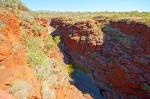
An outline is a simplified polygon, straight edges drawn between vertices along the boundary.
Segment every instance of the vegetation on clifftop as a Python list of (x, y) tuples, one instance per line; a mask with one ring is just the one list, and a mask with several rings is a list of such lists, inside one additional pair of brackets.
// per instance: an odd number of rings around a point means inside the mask
[[(83, 20), (88, 20), (93, 19), (97, 17), (101, 17), (108, 18), (111, 20), (119, 20), (123, 19), (132, 20), (150, 25), (150, 13), (148, 12), (139, 12), (135, 11), (131, 12), (92, 12), (94, 13), (88, 12), (83, 13), (77, 12), (79, 13), (68, 12), (64, 13), (58, 12), (35, 12), (31, 11), (19, 0), (0, 0), (0, 9), (1, 7), (0, 13), (3, 9), (4, 10), (9, 13), (11, 12), (15, 14), (17, 17), (19, 21), (20, 31), (20, 36), (23, 42), (26, 53), (27, 60), (29, 65), (35, 72), (36, 77), (42, 82), (41, 94), (42, 94), (43, 99), (50, 97), (49, 90), (50, 90), (49, 85), (61, 84), (64, 85), (64, 82), (68, 84), (69, 79), (68, 75), (72, 76), (74, 72), (77, 77), (81, 75), (82, 73), (89, 74), (91, 73), (91, 71), (83, 66), (80, 65), (72, 62), (71, 64), (67, 64), (66, 67), (66, 71), (62, 69), (65, 64), (63, 62), (61, 63), (58, 59), (57, 61), (57, 54), (60, 52), (54, 52), (50, 57), (49, 52), (52, 48), (54, 50), (60, 42), (62, 37), (58, 36), (57, 36), (53, 38), (52, 37), (47, 35), (48, 34), (46, 30), (48, 26), (41, 25), (40, 22), (36, 22), (38, 18), (46, 19), (51, 19), (55, 17), (59, 17), (63, 18), (66, 22), (73, 24), (76, 22)], [(22, 80), (18, 80), (18, 81), (13, 82), (10, 87), (10, 93), (17, 97), (17, 99), (18, 99), (22, 98), (27, 99), (28, 95), (28, 91), (29, 93), (32, 89), (32, 86), (26, 81)], [(118, 42), (123, 44), (126, 48), (130, 48), (131, 47), (134, 40), (134, 38), (124, 37), (120, 35), (111, 35), (111, 40), (116, 43)], [(90, 55), (93, 60), (97, 60), (97, 54), (98, 53), (94, 52)], [(106, 62), (111, 64), (113, 58), (112, 56), (108, 56), (106, 60)], [(143, 89), (149, 92), (150, 88), (150, 86), (146, 85), (141, 85)], [(12, 50), (16, 50), (18, 47), (17, 43), (14, 43), (13, 48)], [(0, 28), (3, 28), (5, 25), (1, 20), (0, 23)], [(3, 38), (3, 34), (1, 32), (0, 34), (0, 40), (2, 40), (1, 38)], [(86, 41), (86, 38), (82, 36), (82, 40)], [(67, 35), (72, 36), (69, 31)], [(150, 55), (148, 56), (148, 55), (144, 57), (149, 57), (150, 57)], [(80, 80), (83, 80), (82, 76)], [(54, 56), (56, 59), (53, 59)], [(46, 21), (48, 24), (48, 20)], [(1, 63), (0, 66), (2, 66)], [(86, 83), (90, 81), (85, 82)], [(46, 33), (46, 38), (45, 36)], [(89, 86), (91, 85), (86, 85)]]
[(72, 24), (79, 21), (92, 19), (96, 17), (97, 17), (101, 16), (99, 17), (109, 18), (115, 20), (119, 20), (123, 19), (132, 20), (139, 22), (142, 22), (147, 24), (150, 25), (150, 13), (148, 12), (140, 12), (136, 11), (126, 12), (106, 12), (108, 11), (104, 12), (46, 12), (46, 11), (44, 12), (41, 11), (33, 13), (37, 16), (40, 16), (44, 18), (55, 18), (57, 17), (62, 18), (66, 20), (68, 21), (66, 22), (72, 23)]
[(0, 0), (0, 7), (2, 7), (12, 10), (10, 9), (15, 10), (20, 10), (25, 11), (30, 10), (20, 1), (22, 0)]

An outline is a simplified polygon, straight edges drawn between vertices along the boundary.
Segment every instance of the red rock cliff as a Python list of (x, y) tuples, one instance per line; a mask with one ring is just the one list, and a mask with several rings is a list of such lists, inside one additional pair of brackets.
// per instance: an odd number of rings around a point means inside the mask
[(0, 16), (0, 21), (1, 25), (0, 30), (0, 64), (7, 66), (13, 67), (14, 66), (26, 65), (25, 50), (23, 46), (22, 42), (19, 36), (20, 29), (18, 28), (20, 28), (19, 23), (15, 15), (13, 14), (8, 13), (4, 14), (1, 13)]
[[(9, 98), (10, 96), (4, 92), (2, 91), (7, 91), (5, 92), (10, 93), (11, 86), (15, 86), (15, 82), (21, 82), (20, 85), (24, 82), (28, 84), (30, 85), (28, 86), (34, 86), (32, 91), (29, 91), (27, 95), (27, 97), (34, 99), (40, 99), (40, 87), (39, 82), (32, 73), (33, 71), (28, 67), (26, 58), (25, 53), (25, 48), (23, 43), (21, 39), (19, 34), (20, 32), (20, 26), (17, 18), (14, 13), (12, 13), (5, 11), (7, 12), (0, 12), (0, 76), (0, 90), (2, 90), (0, 93), (0, 98)], [(18, 89), (16, 92), (19, 91)], [(12, 91), (11, 93), (13, 93)]]
[(69, 53), (75, 62), (91, 69), (92, 72), (95, 79), (98, 83), (99, 87), (105, 91), (103, 94), (108, 99), (116, 99), (119, 97), (122, 99), (135, 99), (133, 98), (143, 99), (148, 98), (149, 90), (145, 88), (150, 85), (149, 79), (150, 75), (149, 71), (150, 61), (149, 55), (150, 47), (150, 28), (146, 25), (134, 22), (126, 23), (128, 22), (110, 22), (110, 24), (100, 23), (96, 21), (92, 20), (83, 22), (79, 22), (72, 25), (60, 19), (55, 18), (51, 20), (51, 25), (57, 29), (57, 33), (61, 35), (63, 39), (65, 47), (69, 50)]

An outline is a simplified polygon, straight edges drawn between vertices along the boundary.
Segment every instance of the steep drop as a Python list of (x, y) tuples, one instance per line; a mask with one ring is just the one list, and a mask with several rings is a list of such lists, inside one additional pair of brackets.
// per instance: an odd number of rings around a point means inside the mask
[[(116, 98), (127, 99), (125, 98), (131, 99), (135, 98), (140, 99), (149, 97), (149, 89), (145, 89), (145, 87), (149, 87), (150, 84), (149, 79), (150, 74), (149, 73), (150, 68), (149, 67), (150, 63), (149, 54), (149, 38), (150, 40), (149, 33), (149, 27), (135, 22), (116, 22), (109, 21), (99, 22), (94, 20), (75, 23), (73, 25), (64, 20), (57, 18), (51, 20), (51, 25), (57, 29), (57, 34), (61, 35), (63, 39), (64, 45), (67, 49), (69, 54), (73, 60), (75, 62), (85, 67), (90, 69), (93, 75), (99, 86), (103, 91), (105, 98), (111, 99), (112, 97), (116, 99)], [(139, 30), (136, 29), (137, 26)]]

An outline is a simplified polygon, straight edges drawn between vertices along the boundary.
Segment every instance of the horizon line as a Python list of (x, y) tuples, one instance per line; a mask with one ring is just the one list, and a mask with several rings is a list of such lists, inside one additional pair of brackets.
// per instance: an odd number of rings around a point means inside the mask
[(115, 13), (120, 12), (136, 12), (140, 13), (144, 12), (149, 13), (150, 11), (143, 11), (137, 10), (123, 11), (107, 11), (109, 10), (103, 11), (62, 11), (58, 10), (60, 11), (52, 10), (34, 10), (30, 9), (31, 11), (38, 12), (63, 12), (61, 13), (65, 12), (64, 13), (68, 12), (72, 13), (70, 12), (77, 13), (87, 13), (85, 12), (92, 13), (102, 13), (100, 12), (105, 13), (103, 12), (108, 13), (115, 12), (113, 13), (117, 12)]

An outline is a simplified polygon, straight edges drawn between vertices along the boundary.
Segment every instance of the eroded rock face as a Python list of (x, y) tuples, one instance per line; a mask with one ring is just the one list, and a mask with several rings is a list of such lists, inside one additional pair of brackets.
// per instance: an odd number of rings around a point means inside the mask
[(4, 92), (6, 91), (0, 90), (0, 99), (13, 99), (15, 98), (11, 96), (13, 95), (9, 95), (11, 94)]
[[(20, 38), (19, 34), (21, 25), (21, 29), (25, 29), (24, 34), (27, 36), (39, 36), (42, 40), (47, 36), (48, 32), (48, 20), (39, 18), (37, 18), (33, 21), (36, 23), (32, 23), (25, 21), (25, 22), (21, 20), (19, 25), (19, 23), (17, 17), (12, 13), (9, 12), (5, 13), (0, 13), (0, 76), (0, 88), (0, 99), (2, 98), (11, 99), (42, 99), (40, 98), (47, 99), (92, 99), (92, 95), (91, 97), (88, 93), (82, 93), (80, 90), (70, 83), (70, 78), (66, 71), (65, 64), (63, 58), (64, 58), (60, 51), (58, 47), (56, 48), (51, 48), (47, 53), (52, 63), (46, 71), (50, 71), (51, 75), (45, 80), (40, 82), (35, 76), (34, 72), (28, 66), (25, 54), (25, 48), (21, 38)], [(44, 30), (41, 31), (35, 30), (31, 26), (35, 24), (42, 25), (44, 29)], [(98, 44), (96, 39), (95, 37), (92, 43), (89, 39), (89, 43), (94, 44)], [(93, 50), (95, 49), (94, 45), (93, 48), (88, 50)], [(83, 56), (84, 54), (84, 49), (82, 52)], [(42, 47), (44, 50), (44, 43)], [(92, 34), (91, 37), (96, 34)], [(85, 39), (83, 36), (83, 41)], [(80, 28), (82, 27), (81, 25)], [(85, 34), (82, 35), (84, 36)]]
[[(40, 97), (40, 83), (35, 76), (34, 74), (33, 76), (33, 71), (28, 67), (26, 58), (25, 54), (25, 50), (24, 45), (20, 37), (19, 33), (20, 27), (17, 17), (12, 13), (5, 11), (7, 12), (1, 12), (0, 15), (0, 76), (0, 88), (8, 93), (14, 94), (12, 95), (16, 97), (15, 98), (19, 99), (21, 98), (17, 98), (16, 95), (22, 95), (21, 99), (25, 99), (28, 97), (32, 98), (33, 99), (39, 99)], [(9, 99), (10, 96), (0, 91), (0, 98), (2, 98), (6, 96), (6, 99)], [(27, 88), (30, 87), (31, 85), (32, 87), (32, 92), (22, 88)], [(26, 87), (20, 82), (23, 82), (22, 81), (27, 83), (26, 85)], [(19, 81), (20, 83), (19, 83), (20, 85), (14, 83), (15, 81)], [(10, 91), (13, 86), (14, 86), (13, 90), (11, 91)], [(22, 94), (26, 94), (25, 97), (23, 97), (24, 95)], [(26, 90), (26, 93), (24, 93), (24, 90)], [(20, 88), (16, 86), (21, 86)], [(28, 87), (28, 83), (29, 85)], [(12, 99), (11, 97), (10, 99)]]
[(113, 26), (112, 27), (120, 29), (120, 31), (125, 33), (125, 34), (139, 38), (141, 42), (139, 45), (140, 46), (142, 46), (143, 47), (145, 52), (144, 53), (148, 55), (150, 54), (150, 27), (142, 23), (137, 23), (133, 21), (129, 21), (123, 20), (125, 21), (117, 21), (119, 22), (113, 21), (109, 23)]
[(149, 79), (150, 75), (149, 70), (150, 72), (150, 57), (149, 59), (150, 44), (149, 39), (150, 41), (150, 28), (147, 26), (139, 23), (133, 22), (112, 22), (105, 24), (105, 22), (99, 23), (96, 21), (89, 21), (76, 23), (73, 25), (69, 24), (62, 20), (57, 18), (51, 20), (51, 25), (57, 29), (57, 35), (61, 35), (63, 39), (65, 47), (68, 49), (69, 53), (75, 62), (84, 66), (90, 68), (99, 86), (103, 91), (104, 96), (108, 99), (115, 98), (115, 99), (122, 98), (120, 99), (149, 98), (149, 89), (145, 89), (150, 85)]
[(41, 93), (42, 99), (93, 99), (93, 97), (89, 94), (88, 93), (86, 94), (84, 93), (74, 85), (73, 85), (69, 82), (72, 81), (72, 80), (69, 75), (66, 71), (67, 71), (66, 68), (66, 64), (64, 62), (64, 58), (63, 54), (62, 54), (57, 46), (55, 48), (51, 48), (48, 53), (48, 54), (50, 58), (50, 63), (51, 63), (48, 69), (48, 72), (49, 70), (51, 74), (47, 77), (48, 78), (42, 81), (41, 82)]
[(70, 85), (64, 86), (66, 85), (62, 86), (54, 86), (50, 89), (52, 90), (56, 93), (55, 98), (52, 99), (93, 99), (90, 95), (86, 94), (84, 94), (80, 91), (75, 87), (76, 86)]
[(16, 66), (25, 65), (26, 63), (25, 53), (25, 49), (24, 48), (21, 40), (19, 36), (19, 23), (15, 15), (14, 14), (6, 13), (4, 14), (0, 13), (0, 21), (1, 25), (0, 30), (0, 65), (2, 65), (12, 67)]
[(35, 18), (35, 23), (33, 24), (37, 24), (37, 23), (42, 26), (43, 30), (42, 31), (41, 30), (39, 34), (40, 38), (44, 39), (47, 35), (48, 37), (48, 26), (49, 28), (48, 24), (48, 20), (43, 18)]

